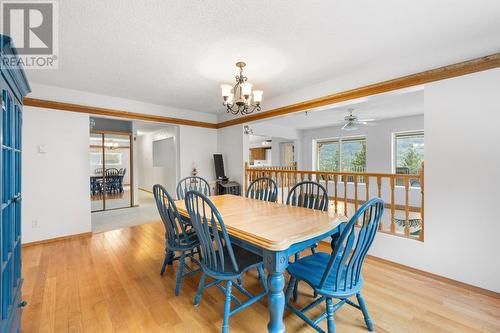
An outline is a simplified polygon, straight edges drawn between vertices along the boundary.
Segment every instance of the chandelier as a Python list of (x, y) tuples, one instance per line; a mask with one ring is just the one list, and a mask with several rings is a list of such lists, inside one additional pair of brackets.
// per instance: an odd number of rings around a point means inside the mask
[[(235, 75), (236, 83), (234, 86), (226, 84), (222, 84), (221, 87), (223, 100), (223, 104), (226, 108), (227, 113), (235, 115), (239, 113), (243, 115), (249, 114), (255, 111), (260, 111), (263, 92), (262, 90), (256, 90), (252, 91), (253, 84), (247, 82), (247, 77), (243, 76), (243, 69), (246, 65), (245, 62), (237, 62), (236, 65), (239, 69), (239, 75)], [(253, 103), (252, 100), (252, 94), (253, 96)]]

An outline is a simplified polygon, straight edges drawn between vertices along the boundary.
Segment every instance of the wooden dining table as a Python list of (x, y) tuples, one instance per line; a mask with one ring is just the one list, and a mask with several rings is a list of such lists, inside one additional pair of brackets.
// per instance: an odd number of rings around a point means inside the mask
[[(210, 196), (210, 198), (218, 210), (223, 220), (232, 243), (261, 256), (268, 274), (268, 284), (269, 288), (268, 301), (268, 308), (270, 316), (268, 331), (274, 333), (286, 332), (283, 317), (285, 306), (284, 288), (285, 284), (284, 272), (288, 265), (288, 260), (291, 255), (306, 249), (324, 239), (338, 232), (340, 224), (347, 221), (347, 217), (330, 211), (327, 212), (258, 200), (232, 195)], [(176, 205), (179, 212), (183, 217), (189, 217), (184, 200), (177, 200)]]

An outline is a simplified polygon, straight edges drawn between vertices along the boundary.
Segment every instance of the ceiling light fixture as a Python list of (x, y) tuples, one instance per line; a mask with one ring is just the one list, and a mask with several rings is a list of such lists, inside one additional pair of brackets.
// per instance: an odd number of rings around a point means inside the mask
[[(261, 111), (261, 106), (263, 91), (261, 90), (255, 90), (252, 92), (253, 85), (247, 81), (247, 77), (243, 76), (243, 69), (247, 64), (244, 62), (237, 62), (236, 65), (239, 69), (239, 74), (235, 76), (236, 82), (234, 86), (227, 84), (222, 84), (221, 87), (223, 100), (223, 104), (226, 108), (226, 112), (235, 115), (239, 113), (242, 115), (246, 115), (256, 111)], [(253, 104), (252, 101), (252, 93), (253, 95)]]
[(244, 134), (248, 135), (253, 134), (253, 130), (247, 125), (244, 125)]

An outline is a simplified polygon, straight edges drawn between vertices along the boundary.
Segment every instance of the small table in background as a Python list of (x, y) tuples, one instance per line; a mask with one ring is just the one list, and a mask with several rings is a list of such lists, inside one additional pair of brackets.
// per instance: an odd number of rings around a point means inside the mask
[(234, 181), (217, 181), (216, 185), (216, 189), (217, 195), (229, 194), (236, 195), (241, 195), (241, 189), (240, 184)]

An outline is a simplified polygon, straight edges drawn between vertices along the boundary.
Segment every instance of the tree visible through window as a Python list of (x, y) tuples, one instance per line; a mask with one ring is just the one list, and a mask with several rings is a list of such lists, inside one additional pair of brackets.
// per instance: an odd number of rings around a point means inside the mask
[(395, 165), (396, 171), (402, 170), (406, 172), (398, 172), (400, 173), (419, 174), (421, 169), (422, 163), (424, 160), (424, 132), (416, 132), (414, 133), (401, 133), (395, 135)]
[(340, 139), (325, 141), (321, 141), (317, 143), (317, 169), (320, 171), (338, 171), (365, 172), (366, 168), (366, 138), (353, 138), (351, 139)]

